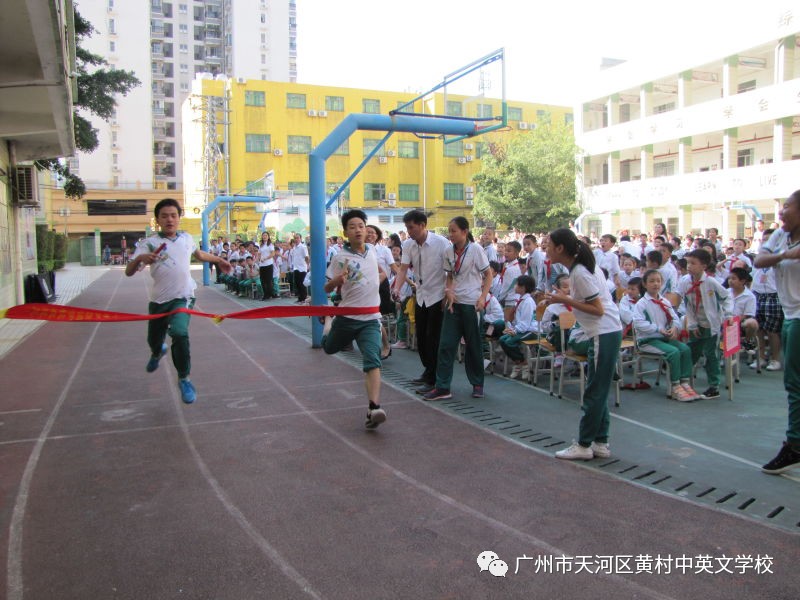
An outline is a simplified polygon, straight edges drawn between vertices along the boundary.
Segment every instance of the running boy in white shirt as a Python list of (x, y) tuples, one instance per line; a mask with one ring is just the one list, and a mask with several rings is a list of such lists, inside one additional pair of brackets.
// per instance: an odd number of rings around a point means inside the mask
[[(354, 208), (342, 214), (342, 223), (348, 242), (332, 259), (327, 269), (324, 291), (328, 294), (340, 288), (342, 299), (338, 307), (380, 307), (379, 284), (387, 275), (379, 268), (375, 248), (366, 243), (366, 213)], [(326, 317), (322, 345), (327, 354), (337, 353), (355, 341), (362, 355), (362, 368), (365, 374), (365, 384), (369, 403), (365, 426), (369, 429), (375, 429), (386, 420), (386, 412), (380, 407), (381, 357), (380, 311), (374, 313), (348, 316)]]

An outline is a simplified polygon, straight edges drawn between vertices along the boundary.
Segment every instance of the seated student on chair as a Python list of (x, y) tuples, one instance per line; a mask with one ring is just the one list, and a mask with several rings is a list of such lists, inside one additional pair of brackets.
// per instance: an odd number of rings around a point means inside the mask
[(682, 328), (680, 319), (673, 309), (670, 303), (660, 292), (662, 285), (662, 275), (656, 270), (647, 270), (642, 279), (644, 294), (636, 304), (633, 313), (633, 321), (640, 347), (645, 351), (663, 354), (670, 368), (672, 390), (671, 394), (673, 399), (684, 402), (700, 399), (700, 395), (691, 387), (690, 382), (693, 364), (690, 347), (678, 340)]
[(641, 299), (642, 279), (637, 276), (629, 279), (625, 289), (625, 293), (620, 300), (619, 305), (620, 319), (624, 327), (627, 327), (633, 323), (633, 310), (636, 304)]
[(528, 378), (529, 372), (528, 365), (520, 348), (522, 342), (535, 336), (535, 305), (531, 295), (535, 288), (535, 282), (530, 276), (524, 275), (518, 278), (514, 291), (519, 298), (516, 302), (513, 322), (507, 323), (499, 342), (501, 347), (507, 356), (514, 364), (510, 375), (511, 379), (520, 377), (524, 380)]
[(484, 312), (482, 314), (482, 327), (484, 335), (498, 340), (503, 333), (505, 326), (504, 314), (502, 307), (496, 297), (490, 292), (487, 296)]
[[(560, 315), (565, 312), (572, 312), (572, 308), (562, 303), (554, 303), (547, 305), (543, 300), (542, 302), (546, 307), (538, 325), (540, 333), (544, 334), (549, 342), (559, 351), (562, 351), (559, 321)], [(557, 276), (552, 289), (560, 290), (563, 294), (568, 295), (570, 290), (568, 273)]]
[(757, 310), (757, 301), (755, 296), (748, 286), (752, 281), (752, 277), (745, 268), (736, 267), (731, 270), (728, 279), (729, 288), (733, 301), (732, 316), (740, 316), (740, 321), (742, 341), (751, 343), (757, 336), (759, 327), (758, 322), (755, 318)]

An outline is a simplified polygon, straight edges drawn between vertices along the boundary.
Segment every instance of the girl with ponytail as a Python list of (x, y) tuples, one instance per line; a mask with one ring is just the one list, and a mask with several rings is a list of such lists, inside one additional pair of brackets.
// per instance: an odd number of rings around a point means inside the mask
[(571, 229), (561, 228), (550, 233), (550, 242), (547, 248), (547, 258), (554, 263), (560, 263), (570, 270), (570, 295), (556, 289), (544, 296), (546, 304), (561, 303), (572, 308), (577, 321), (589, 339), (588, 361), (589, 365), (587, 382), (584, 393), (578, 441), (567, 448), (556, 453), (557, 458), (572, 460), (589, 460), (596, 457), (603, 458), (610, 456), (608, 437), (610, 421), (607, 398), (616, 368), (620, 350), (622, 328), (617, 305), (612, 298), (603, 275), (589, 246), (579, 240)]

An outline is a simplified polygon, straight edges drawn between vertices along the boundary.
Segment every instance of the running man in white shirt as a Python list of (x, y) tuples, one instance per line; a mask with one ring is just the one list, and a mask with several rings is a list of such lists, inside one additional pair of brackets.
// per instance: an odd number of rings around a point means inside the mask
[[(139, 244), (132, 259), (126, 266), (125, 274), (130, 277), (149, 264), (153, 282), (148, 309), (148, 314), (159, 314), (168, 313), (178, 308), (193, 308), (195, 302), (194, 291), (197, 286), (190, 272), (191, 256), (203, 261), (213, 263), (223, 272), (228, 273), (232, 268), (228, 261), (197, 248), (191, 236), (178, 230), (183, 211), (179, 203), (170, 197), (157, 203), (153, 211), (160, 231)], [(150, 374), (158, 368), (160, 359), (168, 352), (165, 338), (168, 332), (172, 340), (171, 350), (173, 363), (178, 373), (180, 393), (184, 403), (191, 404), (196, 400), (196, 390), (189, 378), (190, 372), (189, 313), (177, 313), (170, 316), (148, 321), (147, 341), (151, 351), (151, 356), (145, 370)]]

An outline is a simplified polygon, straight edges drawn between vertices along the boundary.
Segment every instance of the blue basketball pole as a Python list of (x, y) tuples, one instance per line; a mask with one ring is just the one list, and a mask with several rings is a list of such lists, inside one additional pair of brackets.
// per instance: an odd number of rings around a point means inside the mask
[[(472, 121), (432, 117), (368, 114), (349, 114), (309, 155), (309, 173), (310, 195), (309, 203), (311, 244), (310, 252), (311, 266), (311, 303), (315, 306), (324, 306), (328, 302), (324, 291), (326, 262), (325, 199), (326, 160), (357, 130), (416, 133), (442, 135), (473, 136), (479, 133), (478, 124)], [(312, 347), (317, 348), (321, 347), (323, 325), (316, 319), (312, 319)], [(338, 196), (339, 190), (333, 195)], [(348, 180), (352, 180), (353, 174)]]

